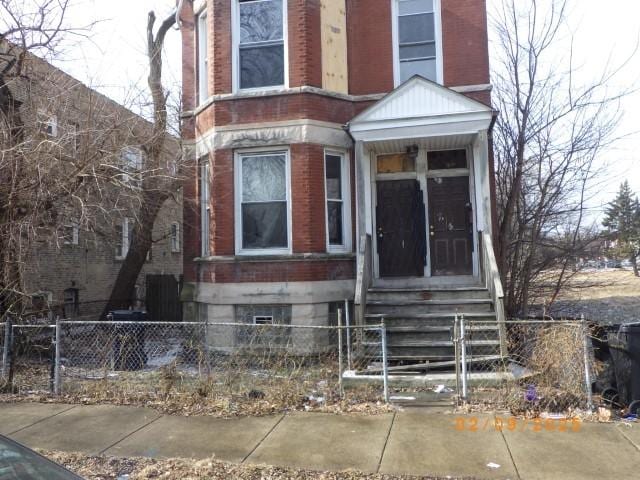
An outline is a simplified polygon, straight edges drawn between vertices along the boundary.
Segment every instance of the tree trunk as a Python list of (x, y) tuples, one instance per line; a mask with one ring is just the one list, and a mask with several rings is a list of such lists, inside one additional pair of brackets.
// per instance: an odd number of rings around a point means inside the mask
[(640, 273), (638, 269), (637, 261), (637, 257), (638, 256), (634, 255), (630, 257), (631, 265), (632, 263), (633, 271), (635, 276), (638, 277), (640, 276)]
[(104, 320), (110, 311), (120, 309), (127, 309), (134, 306), (135, 300), (134, 296), (136, 283), (146, 260), (150, 248), (152, 244), (152, 234), (155, 221), (159, 212), (167, 198), (167, 194), (155, 191), (143, 191), (142, 196), (144, 208), (141, 212), (133, 230), (133, 239), (126, 256), (119, 271), (109, 299), (102, 312), (100, 319)]

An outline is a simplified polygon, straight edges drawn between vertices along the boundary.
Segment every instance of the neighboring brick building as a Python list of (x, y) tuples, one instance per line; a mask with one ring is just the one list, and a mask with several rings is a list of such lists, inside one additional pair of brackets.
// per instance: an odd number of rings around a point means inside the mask
[[(481, 284), (480, 237), (492, 229), (493, 166), (488, 142), (494, 112), (491, 107), (485, 0), (198, 0), (184, 3), (181, 11), (183, 44), (183, 139), (192, 145), (199, 167), (185, 187), (185, 196), (200, 204), (199, 212), (185, 211), (185, 241), (184, 268), (188, 311), (213, 321), (247, 320), (247, 308), (255, 308), (254, 321), (287, 321), (303, 324), (327, 324), (328, 313), (338, 302), (355, 299), (358, 256), (372, 263), (373, 286), (427, 290), (452, 284), (473, 285)], [(363, 250), (366, 234), (372, 237), (372, 252)]]
[[(24, 241), (30, 252), (24, 255), (23, 274), (23, 289), (33, 297), (32, 311), (48, 310), (67, 317), (99, 315), (102, 311), (127, 252), (139, 208), (138, 198), (144, 175), (150, 175), (142, 148), (152, 133), (152, 125), (140, 116), (84, 85), (79, 81), (32, 54), (25, 54), (21, 75), (12, 77), (7, 84), (18, 109), (23, 131), (21, 143), (15, 147), (28, 159), (22, 177), (37, 174), (41, 175), (37, 189), (30, 194), (51, 197), (51, 213), (46, 224), (30, 224), (25, 230)], [(148, 275), (170, 275), (175, 286), (174, 304), (178, 299), (178, 286), (182, 272), (182, 198), (180, 190), (165, 203), (154, 226), (152, 250), (139, 276), (137, 298), (144, 301)], [(164, 164), (171, 169), (180, 152), (178, 139), (167, 134)], [(3, 61), (13, 58), (16, 48), (6, 44), (0, 44)], [(9, 226), (3, 226), (3, 234), (9, 231)]]

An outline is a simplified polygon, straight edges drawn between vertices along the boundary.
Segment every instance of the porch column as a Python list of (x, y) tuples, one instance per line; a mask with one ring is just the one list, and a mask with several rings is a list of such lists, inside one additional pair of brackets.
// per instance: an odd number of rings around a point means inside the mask
[(476, 137), (473, 146), (473, 150), (475, 177), (475, 189), (477, 217), (477, 229), (491, 234), (493, 225), (491, 224), (492, 218), (489, 171), (488, 140), (488, 136), (486, 131), (480, 131)]
[(364, 141), (356, 141), (354, 150), (355, 154), (356, 186), (356, 230), (357, 240), (356, 244), (359, 249), (359, 237), (365, 233), (372, 234), (372, 229), (370, 219), (371, 206), (370, 179), (370, 166), (369, 155), (365, 152)]

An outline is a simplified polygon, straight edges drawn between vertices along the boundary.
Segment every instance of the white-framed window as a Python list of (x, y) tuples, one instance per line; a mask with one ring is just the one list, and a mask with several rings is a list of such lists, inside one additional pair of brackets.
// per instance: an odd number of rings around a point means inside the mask
[(211, 181), (210, 176), (210, 166), (208, 156), (201, 160), (200, 171), (200, 206), (201, 220), (200, 224), (201, 232), (201, 254), (204, 258), (210, 255), (210, 216), (211, 212), (210, 193), (210, 185)]
[(286, 0), (232, 0), (234, 4), (233, 13), (233, 66), (234, 90), (261, 89), (269, 88), (286, 87), (288, 83), (287, 36), (287, 11)]
[(198, 85), (197, 83), (198, 99), (200, 104), (204, 103), (208, 97), (208, 66), (209, 62), (208, 41), (208, 18), (206, 8), (197, 17), (196, 24), (197, 46), (197, 63), (198, 73), (197, 77)]
[(180, 226), (178, 222), (173, 222), (170, 227), (170, 238), (171, 252), (174, 253), (180, 252)]
[(289, 150), (257, 150), (236, 152), (235, 163), (235, 227), (236, 253), (248, 255), (281, 254), (290, 253), (291, 239), (290, 176)]
[(143, 165), (143, 157), (141, 149), (129, 145), (121, 150), (120, 154), (123, 166), (123, 170), (127, 172), (123, 177), (124, 182), (132, 184), (139, 184), (141, 179), (140, 175)]
[(63, 225), (63, 232), (62, 230), (63, 241), (65, 245), (79, 245), (79, 225), (75, 222), (70, 222), (70, 223)]
[(341, 152), (325, 150), (324, 157), (326, 213), (327, 251), (332, 252), (347, 252), (351, 250), (351, 223), (349, 162), (345, 154)]
[(58, 133), (58, 127), (57, 116), (49, 113), (45, 110), (38, 110), (38, 126), (41, 132), (45, 134), (50, 137), (57, 137)]
[(435, 82), (442, 83), (442, 56), (440, 0), (391, 0), (393, 9), (394, 72), (395, 84), (399, 85), (415, 75), (419, 75)]
[(128, 251), (131, 241), (132, 236), (130, 230), (132, 227), (130, 219), (124, 217), (120, 223), (115, 225), (115, 256), (116, 260), (123, 260), (127, 255)]

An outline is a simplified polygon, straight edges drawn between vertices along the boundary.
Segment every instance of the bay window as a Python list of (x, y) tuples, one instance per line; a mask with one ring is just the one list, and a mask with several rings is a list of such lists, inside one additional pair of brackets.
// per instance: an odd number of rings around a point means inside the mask
[(396, 11), (395, 32), (395, 40), (396, 46), (394, 54), (396, 58), (395, 74), (396, 78), (396, 84), (401, 84), (413, 76), (418, 75), (436, 82), (440, 82), (440, 58), (439, 32), (440, 28), (439, 21), (439, 0), (397, 0), (395, 6)]
[(236, 88), (241, 89), (249, 89), (284, 86), (286, 75), (285, 47), (286, 31), (286, 2), (282, 0), (236, 0), (236, 5), (234, 28), (234, 38), (235, 44), (234, 53), (236, 58), (234, 63)]
[(325, 151), (325, 176), (327, 239), (327, 251), (332, 252), (343, 252), (350, 251), (351, 245), (351, 237), (349, 175), (348, 163), (344, 154), (337, 152)]
[(208, 97), (208, 38), (207, 13), (206, 10), (197, 16), (196, 28), (197, 36), (197, 69), (198, 67), (197, 81), (198, 99), (200, 104), (204, 103)]
[(236, 157), (236, 250), (242, 254), (290, 253), (290, 223), (289, 203), (290, 199), (289, 186), (289, 155), (287, 151), (240, 152)]

